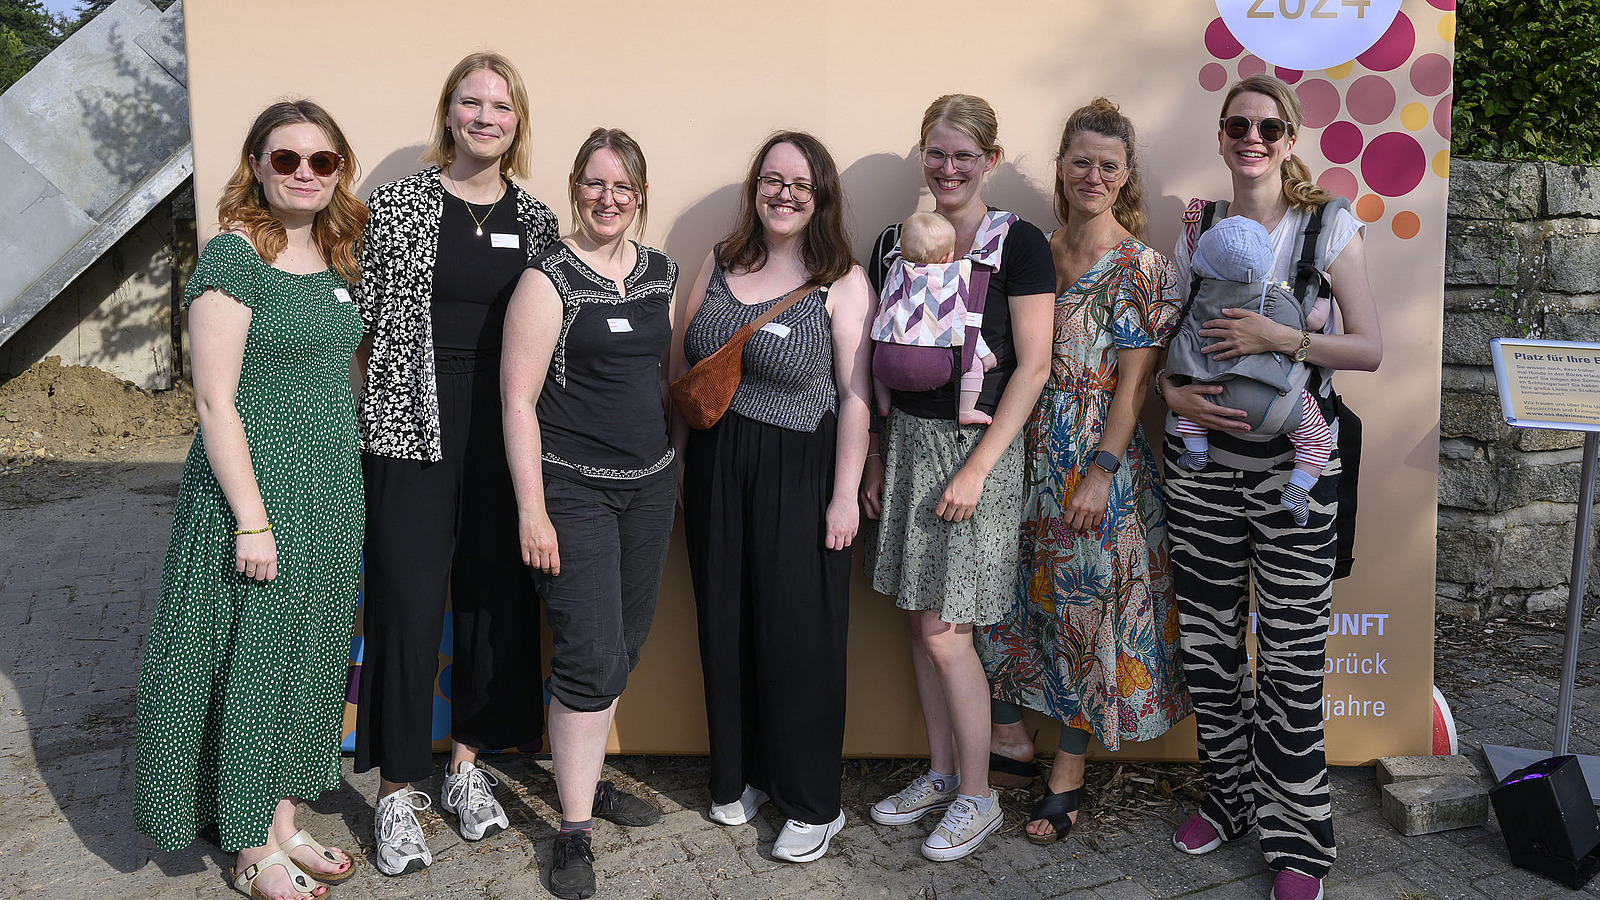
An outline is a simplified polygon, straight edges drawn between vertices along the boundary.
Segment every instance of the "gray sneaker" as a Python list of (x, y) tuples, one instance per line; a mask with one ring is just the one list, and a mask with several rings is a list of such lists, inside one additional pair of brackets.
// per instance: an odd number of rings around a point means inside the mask
[(377, 868), (386, 875), (395, 876), (414, 872), (431, 865), (432, 856), (425, 843), (424, 836), (415, 815), (416, 810), (428, 808), (432, 801), (422, 791), (402, 790), (380, 798), (376, 806), (374, 826), (377, 848), (375, 863)]
[(796, 863), (808, 862), (819, 858), (827, 852), (832, 838), (842, 829), (846, 821), (842, 811), (829, 823), (818, 825), (804, 823), (794, 819), (788, 819), (777, 837), (772, 852), (774, 858)]
[(932, 778), (929, 773), (924, 773), (895, 795), (878, 802), (870, 809), (869, 814), (874, 821), (886, 825), (902, 825), (914, 822), (931, 812), (946, 810), (958, 795), (958, 778)]
[(1003, 824), (1003, 816), (998, 798), (991, 795), (988, 812), (981, 812), (970, 798), (959, 798), (950, 804), (942, 821), (922, 844), (921, 851), (926, 858), (936, 861), (948, 861), (962, 858), (976, 850), (982, 840)]
[(493, 775), (469, 762), (462, 761), (457, 774), (446, 774), (441, 791), (441, 804), (444, 809), (457, 815), (460, 835), (468, 841), (476, 841), (509, 828), (509, 820), (503, 808), (493, 797), (492, 787), (500, 783)]

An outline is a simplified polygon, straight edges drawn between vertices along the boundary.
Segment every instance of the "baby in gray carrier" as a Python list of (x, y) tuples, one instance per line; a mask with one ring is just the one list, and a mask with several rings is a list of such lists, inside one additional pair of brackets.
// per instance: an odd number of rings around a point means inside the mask
[[(1205, 321), (1224, 318), (1223, 309), (1248, 309), (1300, 331), (1321, 331), (1332, 308), (1327, 298), (1317, 298), (1306, 311), (1287, 283), (1266, 281), (1274, 261), (1269, 234), (1259, 222), (1240, 215), (1219, 220), (1200, 236), (1191, 259), (1191, 270), (1201, 277), (1200, 286), (1168, 347), (1167, 374), (1177, 380), (1222, 385), (1224, 390), (1213, 398), (1218, 405), (1245, 410), (1252, 434), (1271, 436), (1285, 433), (1294, 449), (1294, 468), (1280, 500), (1299, 526), (1308, 523), (1310, 491), (1326, 468), (1335, 442), (1314, 397), (1305, 387), (1311, 367), (1279, 353), (1265, 352), (1219, 360), (1199, 349), (1210, 341), (1198, 334)], [(1186, 447), (1177, 464), (1192, 471), (1201, 471), (1209, 464), (1209, 442), (1205, 427), (1176, 415), (1176, 430)]]

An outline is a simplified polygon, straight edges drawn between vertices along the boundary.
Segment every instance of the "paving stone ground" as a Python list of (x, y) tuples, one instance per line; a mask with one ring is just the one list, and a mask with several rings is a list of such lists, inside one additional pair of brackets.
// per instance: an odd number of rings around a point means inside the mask
[[(184, 441), (156, 443), (125, 462), (61, 463), (0, 482), (0, 897), (76, 900), (89, 897), (223, 897), (229, 856), (202, 841), (179, 853), (162, 853), (131, 828), (133, 704), (139, 661), (157, 591)], [(705, 760), (688, 757), (616, 757), (608, 775), (653, 797), (667, 813), (659, 825), (638, 830), (598, 823), (595, 840), (601, 899), (684, 900), (781, 897), (1033, 900), (1262, 900), (1271, 882), (1254, 842), (1244, 840), (1201, 858), (1184, 857), (1170, 846), (1171, 829), (1188, 808), (1181, 804), (1086, 820), (1064, 843), (1043, 849), (1023, 841), (1013, 825), (966, 860), (938, 865), (921, 859), (916, 846), (933, 822), (888, 829), (865, 818), (867, 805), (903, 783), (907, 766), (881, 761), (844, 763), (847, 825), (825, 859), (801, 867), (773, 861), (769, 848), (779, 825), (768, 806), (752, 825), (725, 829), (706, 820)], [(340, 898), (548, 897), (541, 880), (558, 820), (548, 760), (522, 756), (485, 757), (504, 782), (500, 795), (513, 822), (510, 831), (476, 844), (464, 843), (436, 810), (421, 814), (436, 864), (421, 874), (388, 880), (369, 865), (375, 772), (356, 777), (346, 759), (344, 783), (304, 809), (300, 822), (325, 841), (353, 849), (363, 869), (333, 893)], [(1529, 900), (1600, 896), (1600, 880), (1579, 893), (1512, 867), (1497, 825), (1404, 839), (1379, 817), (1379, 797), (1371, 768), (1336, 768), (1331, 775), (1340, 858), (1326, 884), (1334, 900)], [(1463, 754), (1481, 763), (1481, 742), (1545, 748), (1552, 740), (1561, 633), (1551, 621), (1509, 619), (1483, 622), (1439, 621), (1437, 681), (1455, 706)], [(1594, 754), (1600, 730), (1600, 640), (1585, 634), (1574, 717), (1573, 750)]]

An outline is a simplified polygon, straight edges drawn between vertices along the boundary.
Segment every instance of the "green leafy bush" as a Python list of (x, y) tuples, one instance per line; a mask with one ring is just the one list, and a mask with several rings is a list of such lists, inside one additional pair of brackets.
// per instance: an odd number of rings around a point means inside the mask
[(1600, 164), (1600, 4), (1593, 0), (1461, 0), (1457, 12), (1454, 109), (1452, 119), (1453, 151), (1456, 156), (1501, 159), (1542, 159), (1574, 164)]

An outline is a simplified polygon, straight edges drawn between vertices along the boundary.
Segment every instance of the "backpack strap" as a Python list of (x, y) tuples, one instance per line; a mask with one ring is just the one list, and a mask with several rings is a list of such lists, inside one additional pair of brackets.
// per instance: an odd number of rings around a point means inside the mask
[[(1198, 294), (1203, 278), (1193, 270), (1192, 261), (1200, 238), (1214, 223), (1216, 219), (1226, 217), (1229, 204), (1227, 200), (1211, 201), (1202, 201), (1197, 199), (1193, 201), (1185, 215), (1185, 232), (1191, 267), (1191, 281), (1188, 296), (1179, 312), (1177, 323), (1183, 322)], [(1198, 212), (1197, 227), (1193, 227), (1197, 222), (1190, 222), (1191, 214)]]
[(1323, 273), (1327, 261), (1331, 232), (1324, 225), (1339, 209), (1350, 209), (1349, 199), (1337, 196), (1318, 206), (1312, 213), (1302, 234), (1301, 252), (1296, 263), (1294, 294), (1307, 311), (1318, 296), (1331, 297), (1331, 286)]

